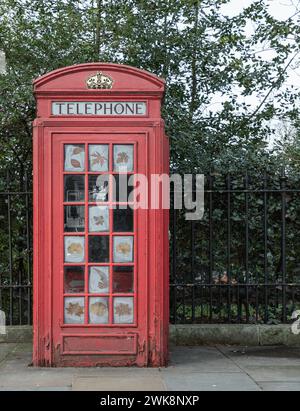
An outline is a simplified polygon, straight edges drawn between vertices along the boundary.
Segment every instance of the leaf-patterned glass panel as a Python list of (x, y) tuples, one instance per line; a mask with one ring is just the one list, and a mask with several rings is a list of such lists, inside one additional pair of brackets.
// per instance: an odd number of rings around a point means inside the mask
[(115, 297), (113, 301), (113, 305), (114, 323), (119, 324), (132, 324), (134, 320), (134, 310), (133, 297)]
[(107, 324), (109, 320), (109, 301), (107, 297), (90, 297), (89, 300), (89, 323), (92, 324)]
[(89, 270), (89, 292), (91, 293), (100, 294), (104, 294), (109, 292), (109, 267), (107, 266), (91, 266)]
[(109, 208), (106, 206), (90, 206), (89, 209), (89, 231), (92, 232), (105, 232), (109, 231)]
[(133, 236), (114, 236), (113, 241), (113, 261), (116, 262), (124, 263), (133, 262)]
[(134, 168), (133, 149), (133, 145), (114, 145), (114, 171), (123, 172), (132, 172)]
[(65, 297), (64, 302), (64, 320), (65, 324), (83, 324), (84, 322), (84, 315), (85, 311), (84, 302), (84, 297)]
[(85, 258), (85, 238), (81, 236), (65, 236), (64, 238), (65, 258), (65, 262), (74, 263), (84, 262)]
[(74, 145), (66, 144), (65, 147), (65, 154), (64, 169), (65, 171), (74, 172), (80, 172), (85, 171), (85, 149), (84, 145)]
[(92, 171), (99, 172), (103, 172), (108, 171), (109, 167), (109, 146), (107, 145), (89, 145), (89, 170)]

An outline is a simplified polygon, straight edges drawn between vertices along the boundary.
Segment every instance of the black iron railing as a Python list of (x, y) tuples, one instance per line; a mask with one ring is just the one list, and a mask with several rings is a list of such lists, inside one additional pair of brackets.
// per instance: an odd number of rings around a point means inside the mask
[(184, 210), (171, 210), (171, 323), (285, 323), (290, 321), (293, 311), (300, 308), (300, 198), (299, 179), (282, 173), (280, 176), (272, 175), (238, 177), (210, 175), (205, 178), (205, 211), (202, 221), (185, 221)]
[[(241, 177), (210, 175), (205, 177), (205, 198), (204, 217), (199, 221), (185, 221), (185, 210), (171, 210), (170, 219), (171, 240), (170, 247), (171, 286), (170, 290), (171, 304), (170, 319), (172, 323), (270, 323), (289, 322), (293, 311), (300, 308), (300, 199), (299, 178), (290, 175), (270, 176), (266, 175), (260, 176), (247, 176)], [(32, 202), (31, 176), (18, 172), (9, 172), (0, 179), (0, 309), (6, 313), (7, 324), (30, 324), (32, 320)]]
[(0, 185), (0, 309), (4, 311), (6, 316), (6, 321), (8, 325), (16, 325), (31, 324), (32, 320), (32, 209), (32, 200), (31, 177), (26, 172), (22, 173), (12, 170), (5, 175), (1, 174)]

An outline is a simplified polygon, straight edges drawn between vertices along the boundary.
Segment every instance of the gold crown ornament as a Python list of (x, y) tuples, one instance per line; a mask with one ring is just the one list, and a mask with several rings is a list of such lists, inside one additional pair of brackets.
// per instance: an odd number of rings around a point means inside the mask
[(92, 75), (87, 79), (86, 83), (88, 88), (91, 89), (111, 89), (113, 85), (114, 81), (109, 75), (104, 74), (101, 72), (97, 72), (96, 74)]

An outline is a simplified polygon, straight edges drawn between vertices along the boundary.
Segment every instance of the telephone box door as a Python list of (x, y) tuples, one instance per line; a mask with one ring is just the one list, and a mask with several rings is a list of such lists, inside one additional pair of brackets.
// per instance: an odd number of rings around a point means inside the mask
[(80, 133), (67, 134), (53, 133), (53, 156), (54, 162), (52, 180), (54, 184), (53, 197), (53, 225), (56, 233), (53, 237), (53, 302), (53, 345), (52, 350), (55, 364), (68, 365), (104, 365), (107, 357), (107, 365), (135, 365), (144, 366), (148, 364), (147, 351), (147, 259), (145, 253), (147, 249), (147, 214), (145, 210), (135, 209), (132, 193), (136, 173), (146, 174), (146, 148), (144, 135), (132, 134), (89, 133), (85, 129), (84, 134)]

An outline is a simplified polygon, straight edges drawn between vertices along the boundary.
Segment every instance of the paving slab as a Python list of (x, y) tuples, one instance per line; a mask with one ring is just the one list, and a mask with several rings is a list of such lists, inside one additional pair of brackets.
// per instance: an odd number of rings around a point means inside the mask
[(10, 387), (0, 387), (0, 392), (15, 391), (20, 391), (25, 392), (30, 391), (28, 392), (35, 391), (52, 391), (50, 392), (57, 391), (72, 391), (72, 387), (71, 386), (67, 387), (47, 386), (32, 386), (20, 387), (12, 386)]
[(76, 376), (73, 381), (72, 386), (73, 391), (141, 391), (166, 391), (166, 386), (162, 378), (157, 374), (154, 379), (153, 376), (149, 377), (141, 376), (127, 376), (123, 378), (119, 378), (116, 376), (88, 377)]
[(73, 372), (65, 373), (67, 372), (61, 372), (59, 369), (55, 370), (37, 371), (20, 369), (13, 372), (1, 372), (0, 377), (0, 388), (11, 387), (15, 387), (17, 390), (21, 387), (25, 388), (36, 387), (36, 388), (41, 387), (57, 386), (60, 387), (71, 387), (73, 378)]
[(74, 375), (78, 375), (79, 377), (110, 376), (124, 378), (125, 376), (129, 376), (150, 377), (155, 378), (160, 371), (159, 369), (155, 368), (150, 368), (128, 367), (95, 367), (91, 368), (85, 367), (81, 367), (83, 368), (78, 368), (74, 369)]
[(281, 365), (283, 366), (288, 365), (293, 366), (297, 365), (300, 366), (300, 348), (274, 347), (234, 347), (218, 346), (219, 350), (228, 358), (233, 361), (241, 367), (247, 366), (274, 366)]
[(264, 383), (260, 383), (259, 385), (263, 391), (289, 391), (291, 392), (300, 391), (300, 383), (295, 383), (289, 382), (291, 383), (281, 382), (262, 382)]
[(18, 344), (14, 344), (2, 343), (0, 345), (0, 363), (9, 356), (12, 351), (16, 346)]
[(260, 387), (250, 378), (246, 375), (242, 373), (205, 373), (197, 372), (199, 373), (187, 374), (183, 373), (180, 375), (175, 375), (169, 374), (164, 376), (168, 391), (175, 391), (179, 390), (188, 391), (261, 391)]
[(261, 367), (255, 366), (248, 366), (244, 368), (244, 371), (256, 381), (259, 382), (300, 382), (300, 366), (259, 366)]
[(164, 370), (165, 373), (176, 372), (180, 373), (184, 370), (191, 372), (225, 372), (229, 373), (242, 371), (231, 359), (225, 357), (224, 354), (214, 347), (176, 347), (171, 350), (169, 367)]

